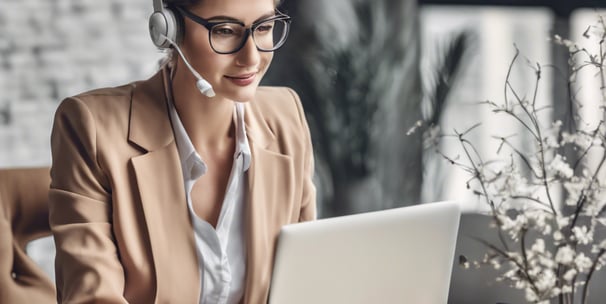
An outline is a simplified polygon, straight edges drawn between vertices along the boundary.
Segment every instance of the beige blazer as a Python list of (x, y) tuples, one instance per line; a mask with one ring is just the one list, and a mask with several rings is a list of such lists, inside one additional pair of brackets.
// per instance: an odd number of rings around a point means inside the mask
[[(163, 83), (166, 71), (161, 71), (148, 80), (119, 87), (96, 90), (64, 100), (57, 110), (51, 139), (52, 152), (51, 187), (49, 195), (51, 228), (56, 242), (56, 280), (58, 301), (68, 303), (197, 303), (200, 293), (200, 278), (192, 225), (187, 208), (180, 162), (168, 112)], [(246, 104), (246, 124), (253, 160), (248, 173), (248, 193), (246, 205), (246, 226), (248, 257), (244, 303), (266, 303), (272, 269), (273, 255), (280, 227), (285, 224), (314, 219), (316, 215), (315, 190), (312, 180), (313, 168), (313, 155), (309, 131), (298, 96), (291, 89), (260, 87), (254, 100)]]

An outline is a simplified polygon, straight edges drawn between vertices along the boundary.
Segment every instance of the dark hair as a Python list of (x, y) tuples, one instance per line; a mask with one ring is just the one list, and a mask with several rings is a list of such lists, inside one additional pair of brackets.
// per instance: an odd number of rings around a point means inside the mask
[[(165, 3), (170, 6), (183, 6), (185, 7), (194, 5), (199, 4), (199, 3), (204, 0), (164, 0), (164, 4)], [(281, 0), (274, 0), (276, 7), (281, 3)]]
[(197, 4), (203, 0), (164, 0), (164, 4), (165, 3), (170, 6), (185, 6), (185, 7)]

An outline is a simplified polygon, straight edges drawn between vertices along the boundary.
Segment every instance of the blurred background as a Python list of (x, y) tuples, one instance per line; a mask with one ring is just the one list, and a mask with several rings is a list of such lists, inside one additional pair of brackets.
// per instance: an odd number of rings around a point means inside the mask
[[(539, 104), (553, 107), (549, 114), (555, 119), (562, 115), (568, 73), (566, 49), (549, 41), (556, 34), (579, 42), (588, 25), (596, 24), (600, 13), (595, 10), (606, 6), (605, 1), (403, 0), (286, 0), (281, 9), (294, 18), (289, 41), (276, 55), (264, 84), (292, 86), (300, 95), (310, 124), (316, 159), (315, 181), (317, 186), (320, 218), (443, 200), (462, 200), (470, 213), (484, 210), (482, 204), (466, 187), (467, 173), (451, 165), (435, 152), (436, 144), (443, 152), (451, 149), (448, 143), (437, 142), (428, 126), (438, 126), (442, 131), (463, 130), (481, 121), (484, 127), (473, 134), (478, 140), (499, 132), (514, 133), (517, 126), (486, 116), (486, 112), (476, 104), (486, 100), (502, 102), (505, 77), (517, 47), (527, 65), (539, 64), (552, 66), (544, 71), (538, 97)], [(121, 84), (153, 75), (163, 54), (156, 50), (148, 37), (147, 20), (152, 11), (151, 1), (141, 0), (1, 0), (0, 8), (0, 168), (50, 166), (49, 138), (54, 110), (63, 98), (90, 89)], [(449, 303), (521, 302), (521, 295), (493, 284), (494, 274), (486, 270), (461, 270), (455, 265)], [(30, 244), (28, 252), (52, 276), (53, 251), (51, 239), (43, 239)], [(483, 247), (460, 237), (471, 231), (488, 227), (485, 221), (475, 226), (473, 218), (462, 224), (457, 251), (464, 250), (469, 257), (480, 256)], [(517, 87), (523, 92), (532, 92), (535, 74), (523, 65), (513, 70)], [(494, 144), (479, 142), (477, 148), (491, 154)]]

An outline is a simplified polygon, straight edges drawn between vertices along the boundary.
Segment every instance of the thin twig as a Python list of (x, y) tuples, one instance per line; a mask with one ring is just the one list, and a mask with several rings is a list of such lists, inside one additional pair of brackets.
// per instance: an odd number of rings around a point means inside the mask
[(513, 146), (509, 141), (504, 138), (501, 138), (502, 141), (515, 152), (515, 154), (519, 156), (525, 164), (526, 166), (532, 173), (536, 178), (540, 178), (540, 174), (536, 172), (533, 167), (529, 160), (527, 159), (526, 155)]
[(539, 290), (535, 283), (533, 277), (532, 279), (529, 273), (529, 269), (527, 253), (525, 245), (526, 238), (527, 228), (522, 228), (521, 233), (520, 243), (522, 256), (523, 256), (524, 268), (524, 272), (527, 278), (528, 282), (532, 285), (532, 289), (534, 290), (535, 294), (539, 295)]
[(570, 229), (572, 229), (575, 225), (578, 218), (584, 205), (587, 200), (585, 195), (583, 194), (585, 190), (589, 191), (589, 190), (596, 181), (599, 173), (600, 172), (602, 167), (606, 161), (606, 149), (603, 154), (599, 164), (596, 169), (586, 189), (583, 190), (581, 195), (582, 199), (580, 197), (580, 200), (575, 211), (573, 221), (571, 222)]
[[(510, 79), (510, 76), (515, 62), (520, 53), (520, 52), (516, 45), (514, 43), (515, 53), (515, 54), (510, 64), (507, 72), (506, 79)], [(507, 80), (504, 86), (504, 95), (505, 101), (504, 99), (505, 105), (505, 109), (508, 109), (508, 97), (507, 92), (508, 86), (508, 82)]]
[(593, 262), (589, 272), (588, 273), (586, 280), (585, 286), (583, 288), (581, 304), (586, 304), (587, 302), (587, 298), (589, 286), (589, 282), (594, 272), (597, 268), (600, 260), (602, 256), (606, 253), (606, 249), (601, 249)]

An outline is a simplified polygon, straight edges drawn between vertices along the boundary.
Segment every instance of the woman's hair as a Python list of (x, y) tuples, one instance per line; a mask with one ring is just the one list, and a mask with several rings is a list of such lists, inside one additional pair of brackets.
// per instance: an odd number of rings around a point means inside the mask
[[(198, 4), (199, 3), (204, 0), (164, 0), (164, 4), (165, 3), (171, 6), (185, 6), (185, 7)], [(280, 4), (281, 0), (274, 0), (276, 7)]]
[[(205, 0), (164, 0), (163, 2), (170, 7), (173, 8), (177, 6), (187, 7), (199, 4)], [(168, 51), (164, 57), (160, 59), (158, 63), (160, 68), (166, 65), (170, 65), (174, 64), (174, 60), (177, 56), (176, 51), (173, 47), (169, 47)], [(177, 18), (177, 22), (181, 24), (181, 29), (184, 30), (182, 24), (183, 20), (178, 11), (173, 10)], [(275, 6), (278, 7), (283, 0), (274, 0)]]

